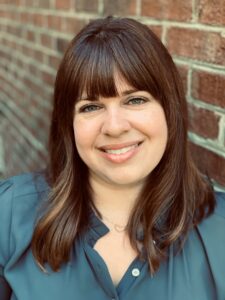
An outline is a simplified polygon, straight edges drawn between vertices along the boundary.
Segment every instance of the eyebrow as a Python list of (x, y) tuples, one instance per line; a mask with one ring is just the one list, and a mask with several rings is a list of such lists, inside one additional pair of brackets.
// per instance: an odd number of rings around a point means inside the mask
[[(122, 96), (125, 96), (136, 92), (140, 90), (137, 89), (128, 89), (130, 90), (126, 90), (121, 93)], [(77, 102), (82, 101), (88, 100), (90, 99), (86, 96), (79, 98)], [(98, 100), (97, 98), (96, 100)]]
[(130, 90), (126, 90), (122, 92), (122, 96), (128, 95), (136, 92), (140, 90), (137, 89), (128, 89)]

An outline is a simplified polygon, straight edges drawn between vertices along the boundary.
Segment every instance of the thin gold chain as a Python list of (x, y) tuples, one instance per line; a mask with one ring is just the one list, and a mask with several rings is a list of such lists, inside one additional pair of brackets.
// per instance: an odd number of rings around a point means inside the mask
[(102, 215), (103, 219), (104, 220), (108, 222), (113, 225), (114, 230), (119, 233), (124, 232), (126, 229), (126, 225), (121, 225), (113, 222), (109, 219), (106, 217)]

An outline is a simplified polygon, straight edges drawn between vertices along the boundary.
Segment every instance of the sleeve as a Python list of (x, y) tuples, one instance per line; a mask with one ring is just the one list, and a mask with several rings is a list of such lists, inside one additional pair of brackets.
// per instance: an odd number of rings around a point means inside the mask
[(11, 290), (7, 282), (4, 277), (4, 266), (7, 262), (10, 256), (10, 239), (11, 217), (12, 204), (13, 192), (13, 185), (11, 181), (9, 180), (3, 180), (5, 181), (0, 181), (0, 299), (3, 300), (9, 300), (10, 298)]

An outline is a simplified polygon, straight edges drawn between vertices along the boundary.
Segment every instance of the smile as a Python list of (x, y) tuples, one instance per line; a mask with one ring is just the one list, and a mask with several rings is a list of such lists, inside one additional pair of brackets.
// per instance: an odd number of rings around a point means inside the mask
[(137, 144), (127, 147), (121, 148), (122, 149), (112, 150), (113, 149), (109, 150), (105, 150), (106, 153), (114, 154), (119, 155), (127, 152), (139, 146), (138, 142)]
[[(132, 143), (120, 145), (120, 148), (119, 145), (110, 146), (102, 147), (100, 152), (104, 159), (105, 159), (113, 163), (123, 163), (129, 160), (133, 157), (139, 152), (141, 147), (140, 146), (144, 143), (142, 142), (135, 142), (137, 143)], [(114, 148), (115, 149), (110, 149), (110, 148)]]

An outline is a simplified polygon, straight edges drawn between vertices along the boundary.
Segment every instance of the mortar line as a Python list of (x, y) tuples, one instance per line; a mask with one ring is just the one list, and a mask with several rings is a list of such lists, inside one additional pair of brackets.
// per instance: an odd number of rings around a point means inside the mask
[[(137, 18), (143, 22), (150, 24), (153, 23), (157, 25), (162, 25), (162, 22), (163, 23), (169, 27), (175, 27), (193, 29), (208, 31), (217, 32), (225, 32), (225, 30), (224, 25), (216, 25), (214, 26), (206, 24), (196, 23), (185, 22), (181, 21), (167, 20), (160, 20), (143, 16), (136, 16), (136, 17), (132, 15), (131, 16), (127, 15), (132, 18)], [(71, 16), (80, 19), (98, 18), (100, 14), (83, 12), (78, 12), (67, 10), (66, 11), (52, 10), (55, 16), (67, 17)], [(10, 7), (12, 8), (7, 7), (7, 11), (11, 9), (11, 10), (15, 10), (19, 12), (25, 12), (37, 14), (37, 8), (17, 7), (16, 5), (14, 8)], [(50, 14), (51, 10), (47, 9), (39, 9), (38, 12), (40, 14), (46, 15), (46, 16)], [(6, 19), (7, 23), (16, 22), (16, 21), (10, 19)], [(1, 21), (6, 20), (2, 19)]]
[[(188, 132), (188, 136), (190, 140), (191, 141), (195, 144), (204, 148), (214, 153), (223, 158), (225, 158), (225, 155), (224, 148), (217, 144), (220, 147), (215, 148), (215, 140), (205, 139), (201, 137), (194, 133), (190, 132)], [(218, 141), (217, 139), (216, 142)]]
[[(40, 151), (44, 151), (45, 149), (44, 145), (38, 140), (36, 138), (23, 124), (17, 117), (17, 116), (10, 111), (10, 109), (5, 106), (2, 106), (1, 104), (1, 110), (9, 120), (13, 120), (14, 125), (16, 125), (13, 127), (17, 128), (20, 134), (30, 141), (30, 144), (36, 149)], [(2, 93), (2, 92), (0, 93), (1, 95)]]

